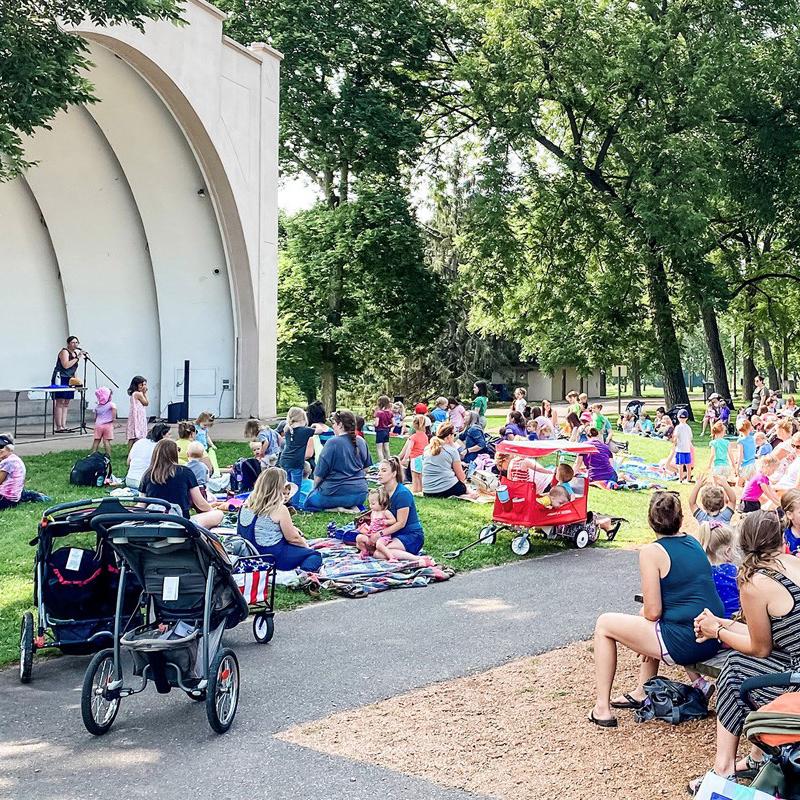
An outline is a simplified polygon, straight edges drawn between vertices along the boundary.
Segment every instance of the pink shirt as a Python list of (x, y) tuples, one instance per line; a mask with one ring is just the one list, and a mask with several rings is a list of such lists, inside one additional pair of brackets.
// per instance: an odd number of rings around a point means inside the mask
[(25, 465), (17, 455), (12, 453), (4, 459), (0, 461), (0, 471), (6, 472), (6, 478), (0, 486), (0, 496), (12, 502), (19, 502), (24, 486), (26, 471)]
[(113, 422), (113, 413), (115, 409), (115, 405), (111, 401), (97, 406), (95, 412), (95, 422), (99, 425), (111, 423)]
[(755, 473), (745, 484), (741, 499), (744, 501), (760, 501), (763, 491), (763, 485), (770, 485), (770, 481), (769, 477), (760, 473)]
[(459, 404), (450, 410), (450, 420), (456, 431), (462, 430), (464, 426), (465, 414), (465, 409), (463, 405)]

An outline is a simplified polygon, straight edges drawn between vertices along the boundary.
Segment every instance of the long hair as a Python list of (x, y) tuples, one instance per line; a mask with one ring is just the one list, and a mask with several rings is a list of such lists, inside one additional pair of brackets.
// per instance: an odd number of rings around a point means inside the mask
[(721, 563), (724, 552), (727, 548), (733, 548), (736, 543), (734, 531), (726, 525), (714, 522), (704, 522), (698, 528), (697, 538), (707, 555), (712, 564)]
[(177, 445), (174, 440), (165, 438), (158, 442), (154, 449), (149, 470), (150, 474), (150, 480), (154, 483), (159, 485), (164, 484), (176, 474), (179, 454)]
[(791, 514), (800, 507), (800, 490), (796, 489), (793, 489), (786, 492), (781, 498), (781, 507), (786, 514)]
[(196, 433), (195, 424), (189, 421), (182, 421), (178, 423), (178, 439), (189, 439)]
[(153, 426), (147, 437), (153, 442), (157, 443), (166, 437), (170, 431), (170, 426), (165, 423), (155, 423)]
[(279, 509), (284, 502), (284, 490), (287, 482), (286, 473), (281, 467), (271, 467), (261, 472), (250, 495), (243, 505), (250, 509), (257, 516), (269, 516)]
[(488, 389), (486, 381), (475, 381), (474, 385), (477, 387), (478, 391), (477, 396), (488, 396)]
[(378, 408), (382, 410), (389, 409), (391, 406), (391, 399), (385, 395), (381, 395), (378, 399)]
[(142, 375), (137, 375), (132, 378), (129, 386), (127, 390), (127, 393), (130, 397), (134, 392), (139, 390), (139, 385), (147, 380)]
[(356, 432), (356, 419), (354, 413), (348, 410), (342, 410), (334, 413), (333, 418), (336, 423), (342, 426), (352, 445), (357, 455), (361, 456), (358, 444), (358, 438)]
[(256, 418), (251, 418), (246, 421), (244, 432), (244, 438), (251, 440), (255, 440), (258, 436), (261, 429), (261, 421)]
[(758, 569), (774, 567), (777, 562), (777, 558), (783, 551), (783, 534), (778, 516), (774, 512), (760, 511), (745, 514), (739, 528), (739, 545), (742, 555), (742, 560), (738, 575), (738, 582), (740, 586), (750, 581)]
[(290, 407), (287, 413), (285, 429), (284, 430), (290, 433), (297, 427), (308, 425), (308, 418), (306, 413), (301, 407)]
[(454, 426), (448, 422), (440, 424), (436, 434), (431, 439), (429, 446), (429, 450), (430, 454), (436, 456), (440, 453), (444, 444), (444, 440), (448, 437), (454, 434)]
[(388, 465), (391, 470), (393, 471), (396, 482), (401, 486), (403, 482), (403, 469), (398, 457), (393, 456), (388, 459), (385, 459), (379, 463)]

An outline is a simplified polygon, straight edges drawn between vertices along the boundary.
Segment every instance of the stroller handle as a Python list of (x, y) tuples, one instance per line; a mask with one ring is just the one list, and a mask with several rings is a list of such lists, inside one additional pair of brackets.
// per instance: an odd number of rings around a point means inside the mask
[(741, 685), (739, 691), (741, 699), (754, 711), (756, 707), (750, 700), (749, 693), (755, 690), (765, 688), (782, 688), (792, 686), (800, 686), (800, 672), (786, 671), (788, 672), (775, 673), (747, 678)]
[(143, 511), (135, 513), (111, 514), (98, 515), (91, 520), (91, 528), (101, 535), (105, 535), (110, 527), (117, 524), (133, 522), (159, 523), (163, 522), (177, 525), (181, 527), (191, 536), (196, 537), (200, 536), (200, 529), (189, 520), (184, 517), (173, 514), (163, 514)]

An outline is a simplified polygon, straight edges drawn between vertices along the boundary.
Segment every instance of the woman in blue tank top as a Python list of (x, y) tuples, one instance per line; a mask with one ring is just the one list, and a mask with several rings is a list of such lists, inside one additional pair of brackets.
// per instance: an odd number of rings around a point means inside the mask
[[(716, 615), (724, 616), (724, 607), (716, 591), (708, 558), (697, 540), (681, 532), (683, 519), (680, 497), (672, 492), (655, 492), (651, 499), (647, 521), (658, 538), (640, 551), (640, 570), (644, 605), (640, 615), (605, 613), (597, 621), (594, 638), (597, 696), (596, 703), (589, 717), (590, 721), (602, 727), (617, 727), (611, 708), (638, 708), (644, 698), (644, 683), (657, 674), (660, 661), (670, 665), (690, 665), (714, 656), (721, 645), (715, 640), (696, 643), (694, 618), (706, 608)], [(616, 668), (618, 642), (646, 658), (642, 662), (637, 688), (612, 701), (610, 695)], [(697, 673), (689, 672), (690, 678), (702, 689), (707, 691), (708, 685)]]

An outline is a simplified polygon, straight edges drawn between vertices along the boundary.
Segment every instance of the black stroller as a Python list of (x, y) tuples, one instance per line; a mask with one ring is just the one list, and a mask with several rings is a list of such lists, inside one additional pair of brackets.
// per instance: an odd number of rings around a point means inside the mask
[[(37, 651), (56, 648), (65, 654), (79, 655), (91, 653), (112, 644), (119, 578), (119, 568), (115, 554), (96, 536), (94, 549), (86, 548), (86, 534), (92, 532), (92, 520), (99, 514), (126, 513), (129, 507), (142, 501), (138, 498), (104, 498), (74, 501), (53, 506), (45, 511), (38, 526), (37, 535), (30, 543), (37, 547), (34, 563), (34, 602), (37, 613), (25, 612), (21, 620), (19, 677), (24, 684), (31, 680), (34, 655)], [(130, 581), (122, 599), (122, 613), (130, 618), (128, 624), (135, 626), (142, 621), (140, 603), (141, 587), (134, 581)], [(151, 498), (148, 502), (169, 510), (169, 503)]]
[(640, 400), (634, 400), (629, 401), (625, 408), (625, 412), (630, 412), (637, 421), (640, 417), (646, 401)]
[[(232, 576), (231, 562), (218, 538), (181, 516), (149, 513), (121, 513), (93, 517), (92, 527), (121, 559), (113, 647), (95, 654), (85, 673), (81, 701), (83, 722), (91, 734), (102, 735), (110, 729), (118, 712), (121, 699), (143, 691), (152, 679), (159, 693), (168, 693), (173, 687), (184, 691), (192, 700), (205, 702), (208, 721), (214, 731), (222, 734), (230, 728), (237, 710), (240, 682), (238, 661), (233, 651), (222, 646), (223, 633), (248, 617), (248, 606)], [(131, 575), (142, 584), (149, 622), (127, 632), (123, 630), (126, 583)], [(133, 675), (140, 679), (135, 686), (123, 676), (122, 649), (133, 658)]]

